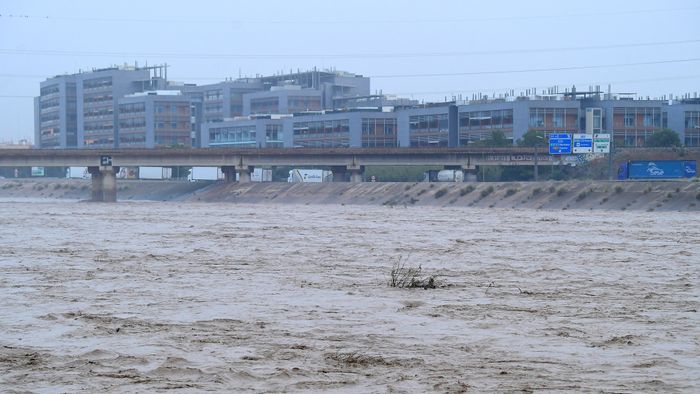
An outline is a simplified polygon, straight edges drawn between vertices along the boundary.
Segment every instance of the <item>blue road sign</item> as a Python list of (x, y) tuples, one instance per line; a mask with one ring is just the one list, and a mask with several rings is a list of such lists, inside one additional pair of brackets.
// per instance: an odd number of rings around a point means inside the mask
[(593, 149), (593, 134), (573, 134), (573, 153), (592, 153)]
[(555, 155), (568, 154), (572, 154), (572, 139), (571, 134), (549, 134), (549, 154)]

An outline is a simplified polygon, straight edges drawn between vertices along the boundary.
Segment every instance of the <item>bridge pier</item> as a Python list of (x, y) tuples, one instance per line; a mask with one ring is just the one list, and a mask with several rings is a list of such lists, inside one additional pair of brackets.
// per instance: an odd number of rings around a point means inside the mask
[(237, 166), (236, 171), (238, 174), (238, 181), (241, 183), (247, 183), (251, 182), (251, 172), (252, 172), (254, 168), (249, 166), (245, 166), (243, 167), (238, 167)]
[(333, 166), (332, 165), (331, 170), (333, 176), (332, 178), (332, 182), (345, 182), (346, 180), (347, 170), (346, 166)]
[(102, 202), (103, 200), (102, 172), (99, 169), (99, 167), (88, 167), (88, 171), (91, 176), (91, 202)]
[(224, 182), (227, 183), (232, 183), (236, 181), (236, 168), (233, 166), (222, 166), (221, 169), (224, 176)]
[(102, 171), (102, 182), (103, 202), (117, 202), (117, 186), (115, 169), (111, 167)]
[(88, 167), (88, 171), (91, 175), (91, 181), (92, 185), (91, 194), (91, 201), (96, 202), (117, 202), (117, 191), (116, 174), (119, 170), (119, 167), (99, 167), (95, 166), (93, 167)]
[(363, 181), (364, 166), (356, 165), (349, 165), (345, 166), (332, 166), (331, 170), (333, 174), (333, 182), (347, 182), (358, 183)]
[(348, 166), (347, 169), (350, 174), (350, 182), (353, 183), (358, 183), (363, 182), (364, 168), (364, 166)]
[(478, 180), (478, 171), (475, 169), (470, 169), (465, 171), (464, 181), (467, 182), (477, 182)]

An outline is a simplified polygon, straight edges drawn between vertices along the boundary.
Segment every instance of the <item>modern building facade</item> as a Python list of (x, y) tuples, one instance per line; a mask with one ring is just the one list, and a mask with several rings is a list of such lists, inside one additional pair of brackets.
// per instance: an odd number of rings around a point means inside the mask
[(35, 98), (35, 140), (37, 145), (43, 148), (74, 148), (78, 146), (77, 117), (77, 100), (76, 85), (77, 75), (69, 75), (48, 79), (40, 84), (40, 96)]
[(667, 127), (678, 132), (681, 136), (681, 141), (687, 146), (700, 146), (700, 99), (687, 98), (678, 101), (674, 104), (667, 106), (662, 116), (662, 120), (667, 121)]
[(562, 94), (552, 90), (546, 94), (511, 94), (497, 99), (475, 96), (473, 100), (420, 104), (416, 101), (370, 92), (370, 78), (341, 71), (309, 71), (224, 81), (208, 85), (176, 84), (167, 82), (167, 68), (158, 66), (145, 68), (131, 67), (102, 69), (51, 78), (40, 84), (40, 96), (35, 99), (35, 129), (37, 145), (43, 148), (108, 148), (188, 146), (194, 147), (227, 146), (255, 148), (270, 147), (446, 147), (468, 146), (490, 138), (496, 130), (514, 144), (531, 129), (545, 134), (591, 132), (613, 133), (614, 146), (642, 147), (654, 133), (665, 128), (675, 130), (686, 146), (700, 146), (700, 100), (686, 97), (682, 100), (635, 99), (627, 95), (602, 94), (598, 89), (577, 93), (575, 88)]
[(119, 99), (118, 108), (118, 147), (123, 148), (136, 147), (141, 148), (192, 147), (191, 128), (191, 107), (189, 98), (176, 91), (152, 91), (150, 92), (132, 94)]
[(120, 98), (133, 93), (158, 89), (164, 87), (166, 79), (163, 66), (149, 67), (126, 66), (100, 69), (69, 75), (56, 76), (40, 83), (40, 95), (35, 106), (35, 113), (38, 113), (38, 124), (35, 124), (35, 139), (38, 146), (42, 148), (91, 148), (118, 147), (117, 106)]

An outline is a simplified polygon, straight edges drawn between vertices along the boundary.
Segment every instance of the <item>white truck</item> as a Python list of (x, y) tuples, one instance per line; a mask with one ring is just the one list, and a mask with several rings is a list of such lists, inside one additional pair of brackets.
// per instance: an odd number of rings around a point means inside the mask
[(91, 176), (88, 171), (88, 167), (69, 167), (67, 170), (66, 178), (79, 179), (86, 179), (91, 178)]
[(251, 174), (251, 181), (254, 182), (271, 182), (272, 180), (272, 170), (270, 169), (258, 168), (254, 168), (254, 170)]
[(309, 169), (294, 169), (289, 171), (289, 176), (286, 182), (295, 183), (310, 183), (327, 182), (331, 182), (333, 178), (332, 172), (327, 170)]
[(139, 167), (139, 176), (138, 174), (139, 179), (155, 180), (159, 180), (168, 179), (172, 178), (172, 168), (160, 167)]
[[(187, 179), (192, 182), (201, 181), (215, 181), (224, 179), (224, 175), (220, 167), (192, 167), (192, 170)], [(255, 168), (251, 174), (251, 182), (272, 182), (272, 169)], [(236, 180), (239, 181), (239, 176), (236, 172)]]
[(429, 170), (424, 173), (424, 182), (464, 182), (464, 172), (460, 170)]
[(219, 167), (192, 167), (191, 171), (187, 179), (192, 182), (201, 181), (214, 181), (219, 180), (224, 178), (224, 175)]

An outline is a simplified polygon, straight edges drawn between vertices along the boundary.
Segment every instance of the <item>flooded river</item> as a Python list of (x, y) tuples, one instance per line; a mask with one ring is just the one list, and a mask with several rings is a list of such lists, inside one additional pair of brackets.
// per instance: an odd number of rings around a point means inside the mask
[[(574, 390), (700, 392), (700, 227), (696, 213), (554, 211), (360, 206), (261, 205), (131, 202), (110, 205), (68, 202), (4, 202), (0, 207), (0, 391), (155, 391), (175, 388), (185, 392), (213, 391), (425, 392)], [(392, 266), (398, 262), (436, 276), (437, 289), (388, 287)]]

